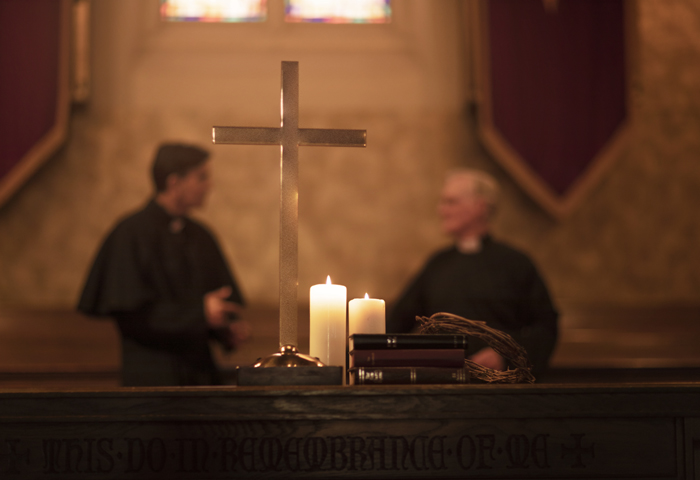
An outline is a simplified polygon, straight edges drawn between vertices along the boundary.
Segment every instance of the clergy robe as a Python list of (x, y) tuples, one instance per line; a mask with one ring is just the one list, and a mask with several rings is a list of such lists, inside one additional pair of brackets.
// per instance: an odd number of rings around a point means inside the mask
[[(525, 254), (487, 236), (482, 239), (481, 249), (474, 253), (462, 253), (454, 246), (440, 251), (433, 255), (393, 307), (386, 325), (387, 333), (408, 332), (417, 327), (416, 316), (428, 316), (440, 312), (452, 313), (468, 319), (485, 321), (489, 326), (508, 333), (525, 348), (536, 373), (541, 372), (546, 366), (556, 341), (558, 314), (553, 305), (544, 282), (533, 263)], [(474, 353), (487, 345), (471, 337), (468, 354)]]
[(78, 305), (79, 310), (90, 315), (111, 317), (117, 321), (122, 338), (123, 385), (203, 385), (220, 383), (219, 373), (212, 358), (209, 341), (216, 336), (206, 323), (203, 301), (204, 294), (224, 286), (230, 286), (233, 292), (229, 300), (243, 305), (242, 295), (213, 236), (203, 225), (187, 217), (173, 218), (152, 199), (144, 208), (120, 221), (106, 239), (95, 259)]

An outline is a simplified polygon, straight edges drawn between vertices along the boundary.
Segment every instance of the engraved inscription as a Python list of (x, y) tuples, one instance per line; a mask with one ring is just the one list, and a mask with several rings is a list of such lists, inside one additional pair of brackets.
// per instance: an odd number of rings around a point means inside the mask
[(583, 461), (583, 454), (589, 455), (592, 460), (594, 457), (594, 444), (584, 448), (582, 445), (582, 440), (585, 434), (571, 434), (571, 436), (574, 440), (574, 446), (572, 447), (565, 446), (564, 444), (561, 445), (562, 449), (561, 457), (564, 458), (570, 456), (570, 455), (574, 457), (574, 463), (570, 466), (573, 468), (585, 468), (586, 466)]
[(113, 456), (113, 440), (106, 438), (96, 439), (87, 438), (83, 439), (44, 439), (42, 443), (43, 465), (43, 473), (50, 474), (95, 473), (110, 473), (115, 467), (115, 462)]
[(9, 453), (0, 453), (0, 473), (15, 475), (20, 473), (19, 467), (21, 462), (28, 465), (30, 461), (30, 455), (28, 450), (24, 450), (22, 453), (19, 453), (18, 448), (20, 441), (19, 439), (6, 439), (4, 442)]
[(678, 469), (679, 422), (672, 418), (659, 418), (432, 419), (419, 417), (414, 419), (344, 419), (185, 421), (98, 421), (4, 422), (0, 430), (0, 478), (51, 478), (55, 480), (90, 480), (112, 478), (139, 480), (214, 478), (320, 479), (325, 478), (489, 478), (493, 479), (518, 478), (679, 478), (685, 474)]
[[(179, 474), (221, 474), (241, 472), (336, 472), (395, 471), (490, 470), (504, 463), (509, 469), (549, 468), (547, 434), (530, 436), (519, 434), (510, 435), (502, 438), (494, 434), (461, 435), (457, 440), (444, 435), (388, 436), (317, 436), (280, 438), (276, 437), (220, 437), (215, 439), (195, 438), (126, 437), (122, 438), (50, 438), (41, 440), (42, 472), (53, 476), (83, 474), (102, 474), (122, 472), (126, 474), (156, 474), (164, 472), (175, 472)], [(30, 450), (21, 448), (21, 441), (17, 439), (6, 439), (7, 453), (0, 454), (4, 462), (1, 472), (9, 474), (21, 474), (21, 462), (29, 465)]]

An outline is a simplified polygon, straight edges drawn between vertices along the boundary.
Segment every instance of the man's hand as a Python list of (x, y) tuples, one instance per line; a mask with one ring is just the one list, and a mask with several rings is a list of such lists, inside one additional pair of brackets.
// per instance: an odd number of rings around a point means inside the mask
[(480, 350), (470, 357), (470, 360), (485, 367), (500, 371), (505, 370), (506, 364), (503, 358), (495, 351), (491, 347), (487, 347)]
[(230, 343), (232, 348), (237, 348), (250, 337), (251, 327), (246, 321), (238, 320), (229, 324), (229, 329)]
[(249, 338), (251, 330), (251, 328), (247, 321), (237, 320), (224, 326), (213, 330), (215, 338), (219, 341), (225, 350), (229, 352), (237, 348)]
[(218, 328), (225, 327), (229, 324), (228, 314), (238, 314), (241, 310), (241, 306), (235, 303), (226, 300), (232, 293), (231, 287), (225, 286), (204, 295), (204, 311), (206, 320), (209, 326), (213, 328)]

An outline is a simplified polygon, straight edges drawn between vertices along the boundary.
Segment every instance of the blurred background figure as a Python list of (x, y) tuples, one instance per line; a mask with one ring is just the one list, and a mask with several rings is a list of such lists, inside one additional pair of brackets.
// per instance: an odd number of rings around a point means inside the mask
[(243, 297), (214, 237), (205, 226), (187, 216), (190, 211), (202, 206), (211, 187), (209, 153), (199, 147), (180, 144), (164, 144), (157, 150), (152, 169), (155, 193), (144, 208), (122, 219), (106, 238), (92, 266), (78, 306), (79, 310), (89, 315), (113, 317), (117, 322), (122, 340), (122, 381), (125, 386), (212, 385), (221, 383), (220, 375), (212, 357), (209, 342), (212, 337), (222, 343), (226, 349), (233, 349), (248, 337), (249, 325), (236, 319), (244, 303)]
[[(409, 332), (416, 327), (415, 316), (428, 316), (440, 312), (452, 313), (468, 319), (484, 321), (490, 326), (508, 333), (526, 349), (536, 375), (545, 369), (556, 343), (558, 314), (553, 305), (548, 291), (533, 262), (523, 253), (492, 238), (489, 232), (498, 201), (499, 186), (490, 175), (477, 170), (461, 169), (449, 173), (444, 184), (438, 209), (443, 231), (455, 241), (453, 245), (434, 254), (397, 301), (387, 321), (387, 333)], [(507, 366), (503, 358), (491, 348), (477, 339), (470, 339), (469, 352), (473, 361), (489, 368), (504, 370)]]

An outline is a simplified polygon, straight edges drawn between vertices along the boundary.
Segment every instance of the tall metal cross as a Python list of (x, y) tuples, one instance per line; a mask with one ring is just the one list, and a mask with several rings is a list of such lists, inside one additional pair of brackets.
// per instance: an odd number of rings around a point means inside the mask
[(281, 128), (233, 127), (213, 127), (213, 144), (224, 144), (281, 145), (281, 160), (279, 269), (280, 323), (280, 345), (297, 345), (298, 230), (298, 156), (299, 146), (343, 146), (366, 147), (366, 130), (311, 129), (299, 128), (298, 124), (299, 108), (299, 83), (298, 62), (282, 61), (281, 99)]

